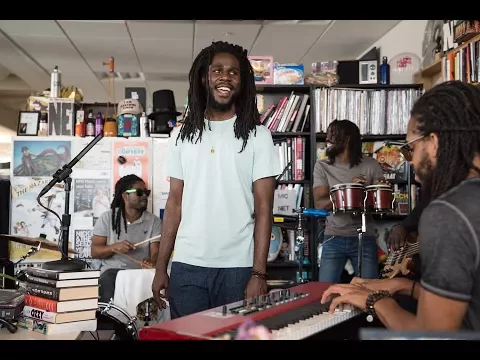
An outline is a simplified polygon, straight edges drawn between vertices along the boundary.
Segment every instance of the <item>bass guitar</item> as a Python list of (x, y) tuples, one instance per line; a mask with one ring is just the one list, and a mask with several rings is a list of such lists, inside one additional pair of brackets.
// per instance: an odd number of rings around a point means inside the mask
[(418, 257), (419, 251), (418, 235), (413, 234), (408, 237), (406, 242), (402, 249), (398, 252), (390, 252), (388, 255), (383, 268), (380, 273), (379, 279), (391, 279), (398, 276), (410, 277), (415, 275), (415, 258)]

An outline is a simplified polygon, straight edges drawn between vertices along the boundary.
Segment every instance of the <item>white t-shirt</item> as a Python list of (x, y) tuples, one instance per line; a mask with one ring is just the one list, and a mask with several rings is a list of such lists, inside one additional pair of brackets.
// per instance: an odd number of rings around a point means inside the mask
[[(181, 220), (177, 234), (172, 260), (197, 266), (217, 268), (246, 267), (253, 267), (254, 233), (254, 203), (253, 184), (256, 180), (281, 174), (280, 164), (270, 131), (265, 126), (257, 126), (255, 134), (251, 132), (245, 149), (240, 153), (244, 141), (235, 137), (233, 125), (237, 117), (227, 120), (210, 122), (211, 130), (207, 126), (202, 135), (202, 140), (197, 143), (179, 139), (175, 145), (180, 128), (173, 129), (169, 142), (165, 165), (167, 175), (184, 181)], [(213, 146), (215, 153), (210, 153)]]

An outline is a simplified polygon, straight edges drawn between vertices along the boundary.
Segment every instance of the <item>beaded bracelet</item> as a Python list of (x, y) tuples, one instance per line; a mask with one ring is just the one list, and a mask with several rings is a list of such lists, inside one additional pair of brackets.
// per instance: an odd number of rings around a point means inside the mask
[(267, 273), (263, 273), (258, 271), (254, 269), (252, 269), (251, 274), (256, 277), (260, 279), (266, 280), (268, 275)]

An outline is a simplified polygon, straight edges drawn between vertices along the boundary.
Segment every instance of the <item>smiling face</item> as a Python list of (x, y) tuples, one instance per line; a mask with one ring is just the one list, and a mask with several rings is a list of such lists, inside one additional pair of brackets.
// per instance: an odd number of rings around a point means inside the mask
[(213, 57), (208, 74), (209, 98), (209, 103), (214, 111), (226, 112), (232, 109), (240, 88), (240, 64), (236, 57), (228, 53), (218, 53)]

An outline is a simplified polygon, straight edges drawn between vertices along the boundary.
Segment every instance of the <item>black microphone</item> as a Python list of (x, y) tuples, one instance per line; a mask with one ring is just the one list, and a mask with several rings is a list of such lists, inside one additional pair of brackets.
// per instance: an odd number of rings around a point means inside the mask
[(57, 184), (65, 180), (71, 175), (73, 167), (77, 164), (77, 162), (81, 160), (86, 153), (89, 152), (92, 147), (102, 139), (104, 135), (102, 130), (82, 151), (67, 164), (55, 172), (52, 179), (40, 192), (38, 196), (38, 200), (45, 195), (49, 191)]

